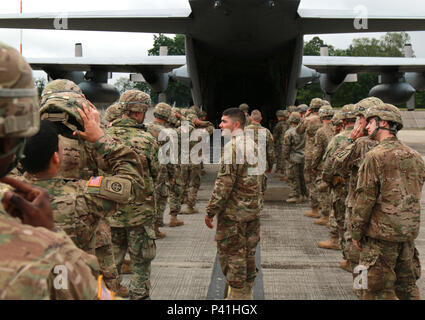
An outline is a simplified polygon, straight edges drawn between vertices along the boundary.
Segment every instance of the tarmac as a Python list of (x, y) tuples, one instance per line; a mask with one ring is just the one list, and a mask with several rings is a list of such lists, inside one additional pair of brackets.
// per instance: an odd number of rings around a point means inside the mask
[[(341, 251), (328, 250), (317, 247), (317, 242), (329, 239), (329, 232), (326, 227), (313, 224), (314, 219), (304, 216), (303, 212), (311, 210), (307, 203), (289, 205), (284, 202), (288, 193), (288, 186), (272, 174), (269, 177), (265, 205), (261, 215), (261, 238), (256, 258), (259, 271), (254, 288), (254, 298), (270, 300), (358, 300), (353, 291), (353, 279), (351, 274), (339, 268), (339, 264), (342, 259)], [(184, 221), (184, 226), (172, 228), (168, 227), (161, 228), (166, 234), (165, 238), (157, 241), (157, 255), (152, 264), (151, 283), (151, 299), (156, 300), (220, 300), (225, 296), (225, 279), (220, 269), (216, 255), (215, 230), (208, 229), (204, 224), (205, 209), (213, 189), (218, 167), (215, 163), (205, 166), (207, 174), (202, 176), (197, 205), (200, 213), (191, 215), (179, 215), (179, 219)], [(401, 140), (425, 155), (425, 130), (403, 130), (398, 134)], [(422, 269), (425, 268), (425, 227), (422, 219), (420, 233), (415, 243), (420, 254)], [(425, 281), (423, 277), (418, 280), (421, 296), (425, 298)], [(421, 202), (423, 214), (425, 208), (425, 195), (423, 190)], [(129, 275), (124, 275), (123, 284), (128, 285)], [(169, 221), (168, 208), (164, 220)]]

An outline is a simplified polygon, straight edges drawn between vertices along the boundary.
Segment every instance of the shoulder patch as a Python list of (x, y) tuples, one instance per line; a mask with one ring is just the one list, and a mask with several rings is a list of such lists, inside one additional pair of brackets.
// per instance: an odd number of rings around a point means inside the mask
[(101, 185), (101, 181), (102, 183), (103, 176), (92, 176), (88, 182), (88, 186), (91, 187), (100, 187)]

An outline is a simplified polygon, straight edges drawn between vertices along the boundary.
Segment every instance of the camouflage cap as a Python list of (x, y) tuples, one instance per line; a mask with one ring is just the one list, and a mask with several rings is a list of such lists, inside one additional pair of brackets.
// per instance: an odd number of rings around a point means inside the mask
[[(56, 80), (48, 84), (43, 91), (40, 113), (41, 120), (48, 120), (54, 122), (59, 131), (59, 133), (69, 138), (76, 138), (71, 134), (77, 130), (84, 131), (84, 124), (77, 110), (78, 108), (82, 109), (82, 103), (89, 103), (87, 99), (85, 99), (81, 93), (82, 92), (75, 87), (79, 87), (74, 82), (64, 79), (60, 79), (60, 81)], [(68, 90), (62, 90), (62, 88), (72, 88)]]
[(363, 99), (355, 104), (356, 110), (356, 114), (357, 116), (361, 115), (364, 117), (368, 109), (373, 106), (382, 104), (384, 103), (381, 99), (374, 97), (370, 97)]
[(310, 103), (310, 105), (308, 109), (309, 110), (319, 110), (321, 106), (325, 104), (324, 102), (325, 101), (320, 98), (313, 98)]
[(367, 110), (365, 118), (368, 119), (373, 117), (377, 117), (381, 120), (389, 121), (398, 124), (397, 129), (398, 130), (399, 130), (403, 127), (403, 123), (401, 113), (399, 109), (395, 106), (390, 104), (385, 104), (384, 102), (384, 104), (373, 106), (371, 107)]
[(173, 113), (172, 110), (171, 106), (166, 103), (165, 103), (161, 102), (163, 103), (158, 103), (155, 107), (153, 111), (154, 117), (158, 119), (164, 120), (168, 122), (171, 114)]
[(318, 114), (321, 119), (324, 118), (332, 118), (333, 114), (334, 116), (335, 110), (329, 105), (322, 105), (324, 106), (320, 107)]
[(240, 109), (245, 112), (248, 112), (249, 110), (249, 105), (245, 103), (241, 103), (243, 104), (240, 104), (239, 109)]
[(0, 132), (0, 137), (27, 137), (33, 135), (39, 131), (38, 95), (33, 80), (31, 67), (19, 53), (17, 50), (3, 43), (0, 43)]
[(105, 113), (104, 118), (107, 122), (111, 122), (121, 117), (123, 113), (120, 103), (114, 103), (105, 110)]
[(341, 116), (343, 120), (354, 119), (356, 118), (356, 108), (354, 104), (346, 104), (348, 105), (344, 105), (341, 110)]
[(299, 123), (301, 120), (301, 116), (299, 112), (294, 112), (289, 116), (289, 120), (287, 120), (291, 123)]
[(300, 113), (304, 113), (307, 112), (307, 111), (309, 107), (305, 104), (302, 104), (297, 106), (297, 110), (296, 111)]
[(334, 115), (331, 120), (332, 124), (335, 126), (342, 124), (342, 115), (341, 111), (338, 111), (334, 113)]
[(119, 102), (122, 107), (122, 110), (127, 113), (130, 112), (146, 112), (151, 105), (151, 99), (149, 94), (139, 90), (131, 89), (133, 90), (128, 90), (121, 95)]

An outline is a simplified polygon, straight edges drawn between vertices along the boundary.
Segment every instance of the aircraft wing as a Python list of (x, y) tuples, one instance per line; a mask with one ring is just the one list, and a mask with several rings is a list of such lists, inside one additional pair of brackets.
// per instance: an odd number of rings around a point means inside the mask
[(300, 26), (303, 34), (347, 33), (367, 32), (412, 31), (416, 31), (425, 30), (425, 7), (421, 1), (413, 0), (394, 1), (390, 2), (383, 0), (364, 1), (363, 3), (357, 0), (327, 0), (323, 1), (311, 0), (301, 0), (298, 10), (299, 20)]
[(30, 58), (26, 59), (34, 70), (45, 70), (68, 71), (81, 71), (102, 70), (110, 72), (115, 72), (138, 73), (146, 71), (152, 71), (160, 73), (165, 73), (182, 66), (186, 64), (186, 56), (146, 56), (144, 57), (131, 59), (127, 58), (96, 58), (82, 57), (60, 58)]
[(380, 72), (425, 72), (425, 58), (415, 58), (381, 57), (356, 57), (334, 56), (303, 56), (303, 65), (316, 71), (322, 73), (330, 73), (335, 71), (348, 73)]
[(131, 10), (121, 11), (104, 11), (86, 12), (48, 13), (12, 14), (0, 15), (0, 28), (35, 29), (59, 29), (74, 30), (97, 31), (145, 32), (152, 33), (187, 33), (192, 20), (189, 16), (191, 12), (190, 8), (185, 8), (173, 9), (164, 9)]

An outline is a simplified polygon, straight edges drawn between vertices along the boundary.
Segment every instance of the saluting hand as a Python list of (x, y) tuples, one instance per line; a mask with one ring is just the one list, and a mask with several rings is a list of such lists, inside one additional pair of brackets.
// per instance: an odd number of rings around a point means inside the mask
[(48, 192), (41, 188), (34, 186), (23, 181), (8, 177), (3, 177), (0, 181), (14, 187), (15, 191), (8, 191), (4, 193), (3, 202), (4, 208), (11, 216), (19, 218), (23, 223), (36, 227), (43, 227), (52, 230), (55, 226), (53, 218), (53, 213), (50, 206), (50, 201)]
[(83, 132), (77, 130), (72, 134), (75, 136), (79, 135), (84, 139), (89, 142), (95, 142), (105, 134), (100, 127), (100, 115), (95, 106), (88, 101), (82, 103), (83, 109), (78, 108), (77, 110), (83, 120), (84, 126), (85, 131)]

